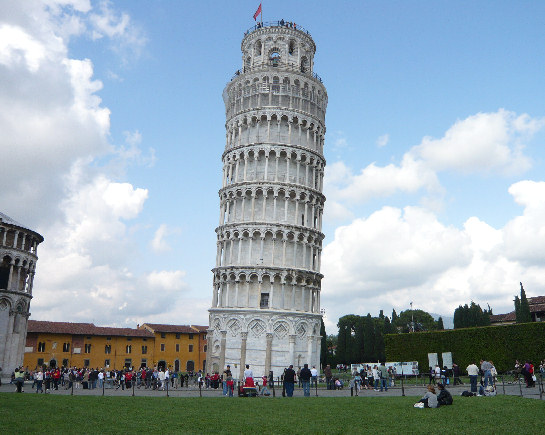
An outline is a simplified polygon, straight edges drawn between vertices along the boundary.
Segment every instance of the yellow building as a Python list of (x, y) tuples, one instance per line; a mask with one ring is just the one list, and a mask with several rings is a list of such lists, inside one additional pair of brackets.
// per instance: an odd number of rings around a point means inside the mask
[(173, 325), (144, 323), (140, 328), (149, 331), (155, 335), (154, 364), (160, 367), (168, 367), (176, 371), (193, 371), (204, 370), (206, 362), (206, 333), (207, 327), (202, 326)]
[[(168, 325), (153, 325), (161, 327), (156, 333), (151, 327), (124, 328), (98, 327), (91, 323), (50, 322), (29, 320), (24, 359), (24, 366), (32, 370), (38, 365), (59, 366), (68, 366), (119, 369), (126, 367), (138, 368), (144, 366), (156, 367), (159, 363), (176, 368), (176, 363), (183, 372), (193, 362), (195, 371), (202, 367), (206, 352), (205, 334), (207, 328), (198, 326)], [(162, 331), (169, 328), (178, 332), (169, 333)], [(188, 347), (192, 342), (194, 347)]]

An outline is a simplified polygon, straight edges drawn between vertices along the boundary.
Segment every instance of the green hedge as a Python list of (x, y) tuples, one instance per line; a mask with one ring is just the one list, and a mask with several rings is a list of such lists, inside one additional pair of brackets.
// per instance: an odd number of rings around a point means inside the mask
[(545, 322), (519, 324), (498, 326), (465, 328), (453, 330), (398, 334), (390, 334), (385, 336), (385, 351), (387, 361), (418, 361), (421, 374), (428, 371), (428, 353), (437, 353), (440, 359), (442, 352), (452, 352), (453, 362), (459, 365), (463, 372), (472, 361), (479, 365), (480, 359), (491, 360), (499, 372), (513, 370), (516, 358), (520, 361), (531, 360), (536, 367), (545, 356)]

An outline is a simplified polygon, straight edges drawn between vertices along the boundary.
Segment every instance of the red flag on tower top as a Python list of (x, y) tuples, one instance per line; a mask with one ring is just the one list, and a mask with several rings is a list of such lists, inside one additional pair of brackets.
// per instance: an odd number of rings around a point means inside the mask
[(261, 15), (262, 9), (262, 5), (261, 2), (258, 8), (253, 17), (256, 22), (257, 18), (257, 17), (260, 13)]

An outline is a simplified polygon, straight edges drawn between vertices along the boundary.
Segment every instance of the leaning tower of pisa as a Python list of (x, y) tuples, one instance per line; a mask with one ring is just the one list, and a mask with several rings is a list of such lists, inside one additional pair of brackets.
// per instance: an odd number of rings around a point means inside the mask
[(37, 247), (44, 240), (41, 235), (31, 230), (0, 212), (0, 366), (2, 370), (0, 376), (9, 377), (16, 367), (21, 366), (23, 361), (30, 304), (37, 261)]
[(271, 369), (277, 376), (291, 363), (297, 368), (305, 363), (319, 367), (320, 345), (320, 287), (321, 283), (320, 264), (323, 236), (321, 229), (325, 198), (322, 192), (325, 161), (323, 155), (327, 94), (320, 78), (313, 70), (316, 46), (309, 33), (298, 25), (282, 22), (259, 24), (245, 33), (242, 42), (242, 67), (226, 86), (223, 95), (226, 111), (226, 145), (223, 154), (223, 181), (220, 191), (220, 217), (217, 229), (217, 256), (214, 270), (212, 305), (210, 309), (207, 358), (207, 371), (222, 371), (228, 363), (235, 377), (241, 379), (245, 364), (250, 364), (255, 376), (267, 375)]

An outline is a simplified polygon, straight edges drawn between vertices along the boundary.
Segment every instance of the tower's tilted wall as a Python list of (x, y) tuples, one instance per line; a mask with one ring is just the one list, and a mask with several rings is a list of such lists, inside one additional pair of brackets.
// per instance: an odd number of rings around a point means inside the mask
[(288, 365), (301, 366), (305, 363), (318, 366), (320, 351), (320, 262), (323, 236), (321, 229), (325, 198), (322, 192), (325, 161), (323, 155), (327, 93), (320, 79), (313, 71), (315, 43), (303, 28), (274, 23), (251, 29), (244, 37), (241, 45), (243, 66), (226, 86), (223, 95), (226, 108), (226, 146), (223, 155), (223, 182), (220, 191), (220, 220), (217, 229), (217, 256), (213, 284), (214, 288), (208, 337), (207, 371), (221, 371), (229, 363), (235, 377), (240, 378), (245, 364), (250, 364), (255, 375), (268, 374), (271, 369), (278, 375)]

